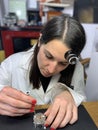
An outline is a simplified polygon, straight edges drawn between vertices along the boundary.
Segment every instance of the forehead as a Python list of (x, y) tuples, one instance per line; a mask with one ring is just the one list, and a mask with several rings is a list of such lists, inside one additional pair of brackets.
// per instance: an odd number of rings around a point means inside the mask
[(53, 56), (59, 59), (60, 57), (60, 61), (62, 58), (64, 61), (64, 54), (69, 50), (71, 50), (65, 45), (67, 44), (65, 44), (60, 40), (51, 40), (51, 41), (44, 45), (44, 48), (50, 52)]

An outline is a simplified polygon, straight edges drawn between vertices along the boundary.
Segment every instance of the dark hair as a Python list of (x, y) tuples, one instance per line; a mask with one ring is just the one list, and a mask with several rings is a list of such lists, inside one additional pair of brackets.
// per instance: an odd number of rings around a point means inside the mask
[[(85, 33), (85, 32), (81, 24), (76, 20), (74, 18), (64, 14), (59, 16), (54, 17), (50, 20), (44, 25), (42, 30), (41, 31), (42, 35), (40, 39), (40, 44), (46, 44), (50, 41), (55, 39), (59, 39), (60, 40), (64, 43), (78, 56), (79, 56), (81, 52), (85, 45), (86, 40)], [(29, 78), (30, 78), (30, 83), (33, 84), (34, 87), (32, 88), (39, 88), (40, 83), (39, 76), (40, 73), (38, 68), (37, 61), (37, 54), (39, 49), (37, 44), (34, 51), (34, 55), (31, 62), (32, 65), (31, 66)], [(66, 85), (70, 86), (71, 80), (75, 66), (76, 65), (69, 65), (65, 70), (61, 72), (62, 77), (58, 80), (61, 82), (66, 83)]]

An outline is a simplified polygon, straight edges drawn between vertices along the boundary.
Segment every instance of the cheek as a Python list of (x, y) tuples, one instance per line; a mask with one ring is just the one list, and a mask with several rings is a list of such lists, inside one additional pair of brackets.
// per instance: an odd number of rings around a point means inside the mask
[(46, 58), (42, 51), (39, 51), (38, 55), (37, 56), (38, 67), (40, 68), (45, 64), (46, 60)]
[(42, 63), (41, 64), (42, 60), (42, 57), (40, 53), (40, 51), (37, 56), (38, 67), (40, 68), (40, 66)]
[(64, 70), (69, 66), (67, 65), (65, 66), (63, 66), (59, 67), (58, 71), (60, 72)]
[(64, 70), (66, 68), (62, 67), (59, 67), (58, 70), (58, 72), (60, 72)]

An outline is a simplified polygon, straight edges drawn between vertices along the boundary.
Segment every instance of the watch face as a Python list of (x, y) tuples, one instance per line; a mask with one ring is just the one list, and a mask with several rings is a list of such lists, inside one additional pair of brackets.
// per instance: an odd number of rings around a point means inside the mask
[(44, 125), (46, 118), (46, 116), (42, 113), (35, 113), (33, 119), (35, 127), (36, 128), (37, 127), (41, 127), (39, 128), (43, 127), (45, 130), (46, 128)]

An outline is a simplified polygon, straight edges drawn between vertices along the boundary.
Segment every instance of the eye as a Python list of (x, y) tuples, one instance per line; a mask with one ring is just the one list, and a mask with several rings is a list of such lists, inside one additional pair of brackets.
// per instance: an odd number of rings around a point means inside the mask
[(59, 64), (63, 66), (66, 66), (70, 63), (66, 62), (59, 62)]
[(45, 50), (44, 53), (46, 58), (49, 59), (53, 59), (53, 57), (49, 52)]
[(49, 59), (54, 59), (52, 58), (54, 57), (49, 54), (45, 54), (46, 58)]

